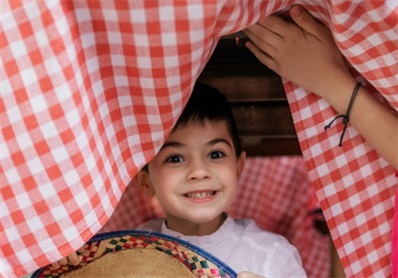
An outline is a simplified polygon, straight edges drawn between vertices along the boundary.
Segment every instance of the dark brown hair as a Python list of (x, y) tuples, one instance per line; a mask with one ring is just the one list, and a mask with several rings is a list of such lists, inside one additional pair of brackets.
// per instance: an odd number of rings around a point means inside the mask
[(228, 130), (232, 139), (237, 157), (242, 153), (239, 135), (237, 130), (234, 116), (231, 108), (225, 96), (220, 91), (215, 88), (200, 82), (196, 82), (192, 93), (182, 113), (173, 129), (173, 131), (183, 127), (193, 122), (203, 124), (203, 125), (207, 122), (213, 123), (223, 121), (227, 123)]

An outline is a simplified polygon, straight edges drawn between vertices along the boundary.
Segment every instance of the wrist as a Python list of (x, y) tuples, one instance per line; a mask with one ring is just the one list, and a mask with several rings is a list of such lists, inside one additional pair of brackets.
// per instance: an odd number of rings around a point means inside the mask
[(352, 78), (340, 79), (337, 78), (332, 80), (338, 80), (331, 84), (327, 85), (324, 89), (324, 94), (322, 95), (337, 112), (341, 114), (345, 113), (353, 91), (355, 87), (357, 82)]
[(330, 123), (325, 126), (325, 130), (329, 129), (331, 126), (337, 119), (342, 118), (342, 123), (343, 121), (344, 126), (340, 139), (339, 144), (340, 148), (342, 146), (343, 140), (347, 127), (348, 124), (350, 120), (350, 115), (355, 99), (360, 87), (361, 87), (361, 82), (357, 83), (356, 84), (353, 91), (345, 114), (340, 114), (333, 119)]

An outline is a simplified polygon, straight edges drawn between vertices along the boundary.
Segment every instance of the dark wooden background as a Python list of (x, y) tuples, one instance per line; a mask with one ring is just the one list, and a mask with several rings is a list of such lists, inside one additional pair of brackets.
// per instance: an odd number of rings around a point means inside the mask
[(243, 147), (250, 156), (300, 155), (301, 153), (286, 96), (279, 76), (259, 62), (255, 57), (244, 45), (246, 38), (241, 32), (230, 36), (222, 37), (209, 62), (199, 78), (199, 80), (215, 87), (225, 94), (230, 102), (236, 119), (242, 142)]

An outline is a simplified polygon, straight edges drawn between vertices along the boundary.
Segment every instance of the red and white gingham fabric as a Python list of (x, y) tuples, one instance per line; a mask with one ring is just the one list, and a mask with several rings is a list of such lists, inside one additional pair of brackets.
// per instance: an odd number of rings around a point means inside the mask
[[(321, 233), (314, 225), (315, 216), (311, 213), (320, 207), (314, 199), (314, 192), (309, 185), (308, 174), (302, 157), (253, 157), (248, 158), (240, 180), (240, 188), (235, 202), (228, 213), (232, 216), (238, 218), (253, 218), (261, 228), (283, 235), (297, 248), (303, 261), (303, 265), (307, 273), (308, 277), (323, 278), (329, 277), (331, 262), (330, 237)], [(134, 179), (123, 194), (119, 203), (109, 220), (101, 230), (103, 232), (131, 229), (152, 218), (165, 216), (156, 199), (147, 199), (138, 188)]]
[[(398, 108), (397, 58), (398, 54), (398, 4), (396, 0), (378, 1), (257, 0), (249, 1), (232, 0), (96, 1), (37, 1), (1, 0), (1, 87), (0, 110), (1, 121), (0, 202), (1, 274), (5, 277), (19, 276), (59, 259), (79, 247), (101, 228), (110, 216), (130, 180), (143, 165), (152, 158), (173, 126), (189, 96), (193, 83), (210, 57), (219, 37), (240, 30), (261, 18), (295, 3), (302, 4), (331, 29), (341, 50), (358, 72), (375, 87), (396, 112)], [(352, 127), (348, 128), (343, 148), (336, 147), (341, 128), (338, 124), (325, 133), (322, 126), (336, 114), (326, 102), (286, 82), (285, 87), (311, 181), (325, 214), (346, 273), (349, 277), (388, 277), (391, 273), (390, 260), (393, 199), (397, 186), (394, 170), (365, 142)]]

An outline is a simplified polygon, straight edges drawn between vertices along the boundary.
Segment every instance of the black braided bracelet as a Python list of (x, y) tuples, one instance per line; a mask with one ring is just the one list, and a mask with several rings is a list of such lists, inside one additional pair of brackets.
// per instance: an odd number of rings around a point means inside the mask
[(329, 129), (333, 123), (333, 122), (339, 118), (342, 118), (342, 123), (343, 121), (344, 126), (340, 139), (339, 145), (341, 148), (342, 144), (343, 138), (346, 131), (347, 125), (350, 119), (349, 117), (355, 98), (359, 89), (361, 85), (360, 81), (359, 83), (356, 84), (356, 85), (351, 96), (351, 98), (345, 114), (341, 114), (336, 117), (328, 124), (324, 127), (325, 130)]

